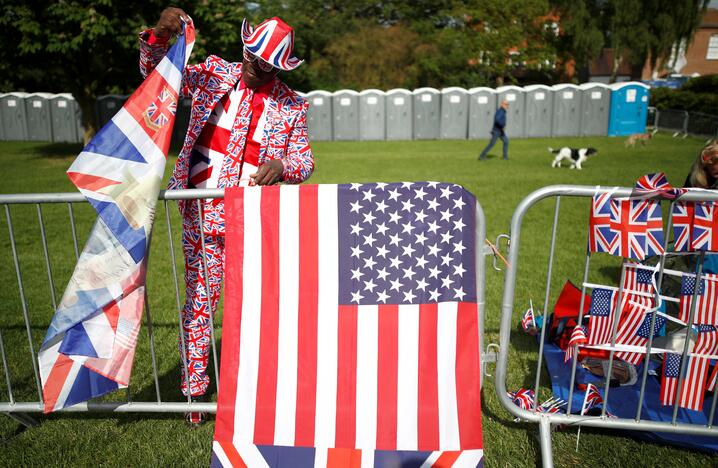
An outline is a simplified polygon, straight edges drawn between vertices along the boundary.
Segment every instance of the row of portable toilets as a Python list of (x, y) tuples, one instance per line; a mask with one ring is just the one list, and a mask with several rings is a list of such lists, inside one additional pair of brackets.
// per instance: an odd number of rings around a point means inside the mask
[(564, 84), (551, 86), (533, 85), (524, 87), (506, 86), (495, 89), (483, 87), (468, 89), (453, 87), (441, 89), (421, 88), (415, 90), (395, 89), (386, 92), (372, 89), (363, 91), (343, 90), (332, 92), (318, 90), (303, 95), (309, 100), (308, 125), (310, 140), (370, 140), (481, 139), (488, 138), (493, 122), (495, 111), (504, 99), (509, 102), (505, 132), (511, 137), (616, 136), (645, 132), (648, 104), (648, 85), (636, 82), (611, 84), (587, 83), (582, 85)]
[[(615, 84), (589, 83), (581, 85), (563, 84), (551, 86), (533, 85), (524, 87), (506, 86), (495, 89), (483, 87), (468, 89), (453, 87), (443, 89), (421, 88), (415, 90), (395, 89), (386, 92), (372, 89), (363, 91), (341, 90), (332, 93), (320, 90), (302, 94), (310, 103), (307, 119), (310, 141), (375, 140), (488, 139), (496, 109), (504, 99), (509, 102), (506, 131), (511, 138), (581, 136), (618, 136), (645, 132), (649, 87), (642, 83), (628, 82)], [(83, 134), (78, 104), (70, 94), (26, 93), (0, 94), (0, 139), (63, 142), (81, 142)], [(98, 96), (96, 107), (98, 121), (101, 127), (121, 108), (127, 98), (123, 95)], [(190, 99), (181, 99), (172, 140), (175, 145), (182, 142), (190, 117)]]

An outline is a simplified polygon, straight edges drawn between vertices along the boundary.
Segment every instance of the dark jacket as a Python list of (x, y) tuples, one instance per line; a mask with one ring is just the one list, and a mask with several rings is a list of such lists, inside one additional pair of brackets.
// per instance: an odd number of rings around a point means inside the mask
[(504, 128), (506, 124), (506, 110), (502, 107), (500, 107), (495, 114), (493, 126), (491, 132), (493, 134), (504, 135)]

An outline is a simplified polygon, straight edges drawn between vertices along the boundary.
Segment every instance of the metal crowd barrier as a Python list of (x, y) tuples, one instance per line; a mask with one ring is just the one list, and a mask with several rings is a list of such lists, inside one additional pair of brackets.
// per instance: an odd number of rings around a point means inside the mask
[(689, 113), (683, 110), (673, 110), (668, 109), (664, 110), (658, 110), (655, 122), (655, 127), (661, 130), (666, 130), (672, 132), (674, 137), (680, 136), (684, 138), (688, 135), (687, 127), (688, 123)]
[[(576, 376), (577, 352), (573, 353), (572, 369), (566, 413), (551, 413), (539, 411), (540, 380), (543, 372), (544, 347), (547, 324), (545, 319), (541, 330), (534, 384), (535, 402), (533, 410), (523, 409), (516, 405), (507, 394), (507, 380), (509, 365), (509, 353), (512, 332), (515, 328), (520, 311), (514, 311), (515, 290), (517, 273), (520, 267), (519, 253), (523, 223), (526, 213), (540, 201), (549, 198), (555, 198), (555, 203), (548, 258), (544, 311), (548, 311), (551, 288), (552, 272), (555, 262), (555, 251), (561, 201), (562, 197), (583, 197), (587, 199), (586, 210), (590, 210), (590, 200), (598, 191), (613, 191), (613, 197), (625, 197), (631, 195), (631, 188), (596, 187), (565, 185), (556, 185), (542, 188), (530, 194), (521, 202), (513, 213), (510, 230), (509, 257), (510, 268), (506, 270), (500, 327), (500, 350), (497, 363), (495, 389), (500, 402), (511, 414), (522, 420), (539, 424), (539, 437), (543, 467), (553, 467), (551, 439), (552, 426), (567, 425), (630, 430), (678, 433), (690, 435), (701, 435), (718, 436), (718, 429), (713, 424), (718, 395), (714, 395), (707, 426), (683, 423), (676, 421), (679, 398), (683, 377), (679, 378), (671, 422), (663, 422), (646, 419), (642, 412), (649, 365), (644, 365), (642, 374), (637, 377), (642, 384), (635, 418), (619, 418), (607, 415), (606, 406), (610, 401), (609, 383), (613, 369), (619, 313), (615, 313), (612, 325), (612, 338), (605, 381), (603, 399), (605, 403), (600, 416), (570, 415)], [(692, 190), (681, 197), (681, 201), (718, 201), (718, 192)], [(591, 257), (589, 252), (585, 258), (582, 289), (584, 295), (589, 274)], [(661, 291), (661, 287), (666, 256), (661, 256), (657, 277), (657, 291)], [(687, 364), (687, 357), (690, 340), (685, 340), (682, 357), (681, 377)], [(696, 300), (694, 296), (688, 322), (689, 330), (694, 323)], [(670, 215), (664, 229), (666, 244), (670, 237), (672, 219)], [(653, 340), (648, 338), (645, 354), (650, 355)], [(583, 315), (583, 297), (579, 309), (579, 324)], [(651, 320), (651, 329), (654, 329), (656, 314), (654, 310)], [(622, 288), (619, 287), (617, 303), (621, 303)], [(700, 267), (697, 273), (699, 282), (702, 272)], [(623, 279), (625, 265), (620, 275)], [(531, 251), (533, 257), (538, 253)]]
[[(0, 321), (0, 345), (5, 391), (0, 397), (0, 413), (5, 413), (28, 427), (37, 423), (28, 413), (43, 412), (43, 399), (37, 361), (37, 351), (57, 304), (52, 258), (53, 254), (48, 246), (42, 207), (65, 204), (67, 208), (66, 219), (71, 231), (71, 239), (62, 240), (71, 244), (74, 255), (73, 264), (79, 256), (75, 206), (88, 203), (80, 193), (27, 194), (0, 195), (0, 204), (4, 209), (9, 237), (9, 244), (21, 310), (11, 310), (12, 306), (0, 303), (6, 321)], [(108, 397), (116, 399), (118, 392), (113, 393), (99, 401), (81, 403), (61, 410), (70, 412), (179, 413), (194, 411), (216, 413), (216, 402), (194, 402), (188, 397), (182, 397), (175, 379), (171, 380), (172, 389), (162, 388), (150, 304), (152, 287), (167, 278), (153, 278), (151, 266), (157, 256), (157, 249), (163, 245), (158, 242), (157, 221), (163, 213), (158, 205), (153, 235), (156, 241), (150, 245), (148, 277), (145, 301), (143, 333), (147, 336), (155, 398), (138, 399), (139, 393), (151, 393), (151, 389), (127, 387), (123, 401), (105, 401)], [(29, 303), (23, 272), (29, 266), (21, 262), (23, 246), (27, 246), (32, 226), (23, 223), (24, 234), (19, 239), (14, 228), (12, 212), (22, 205), (35, 206), (42, 253), (40, 260), (45, 265), (35, 267), (43, 270), (51, 293), (46, 309), (38, 312), (36, 304)], [(199, 205), (202, 199), (224, 197), (224, 189), (192, 189), (194, 190), (160, 191), (159, 199), (163, 204), (167, 233), (167, 246), (169, 253), (177, 313), (177, 331), (181, 330), (181, 314), (184, 302), (180, 290), (181, 284), (177, 276), (182, 272), (183, 264), (178, 267), (174, 244), (181, 228), (174, 230), (171, 212), (178, 213), (175, 206), (170, 207), (168, 201), (193, 200)], [(494, 253), (488, 246), (483, 246), (486, 232), (484, 211), (477, 205), (476, 232), (478, 245), (476, 258), (479, 325), (479, 342), (482, 349), (482, 375), (488, 362), (495, 362), (497, 354), (491, 351), (496, 345), (486, 345), (484, 338), (485, 308), (485, 256)], [(27, 348), (22, 352), (27, 375), (14, 379), (5, 338), (12, 327), (5, 322), (15, 313), (21, 313)], [(218, 382), (219, 363), (214, 321), (210, 320), (214, 379)], [(160, 356), (180, 363), (179, 355), (175, 344), (172, 356)], [(141, 377), (136, 364), (132, 378), (134, 382)], [(41, 325), (30, 319), (39, 315), (43, 316)], [(176, 398), (166, 398), (167, 393), (176, 394)], [(139, 342), (135, 358), (137, 362), (140, 346)], [(204, 233), (202, 233), (202, 248), (204, 253)], [(5, 293), (13, 286), (8, 282)], [(170, 337), (176, 343), (177, 333)], [(10, 261), (0, 264), (10, 266)], [(10, 253), (0, 252), (3, 256)]]

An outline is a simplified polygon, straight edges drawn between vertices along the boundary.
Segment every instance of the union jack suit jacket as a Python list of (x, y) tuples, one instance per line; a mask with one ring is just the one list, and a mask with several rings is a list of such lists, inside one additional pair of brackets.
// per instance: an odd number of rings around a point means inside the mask
[[(276, 78), (266, 104), (267, 120), (259, 152), (259, 164), (272, 159), (281, 159), (284, 166), (282, 181), (289, 183), (300, 183), (310, 176), (314, 168), (313, 155), (307, 138), (306, 112), (309, 103)], [(192, 99), (190, 120), (184, 143), (168, 185), (168, 189), (182, 189), (187, 188), (190, 156), (192, 149), (204, 126), (221, 98), (235, 86), (242, 76), (241, 63), (228, 61), (211, 54), (204, 63), (187, 66), (184, 71), (181, 94)], [(230, 140), (218, 180), (218, 188), (230, 187), (238, 184), (243, 152), (251, 119), (249, 100), (244, 100), (240, 108), (230, 136)], [(150, 30), (140, 32), (140, 71), (145, 78), (162, 59), (169, 48), (169, 44), (151, 44), (146, 40)], [(220, 201), (205, 203), (205, 231), (209, 234), (224, 234), (224, 204)], [(183, 204), (179, 208), (184, 212)]]

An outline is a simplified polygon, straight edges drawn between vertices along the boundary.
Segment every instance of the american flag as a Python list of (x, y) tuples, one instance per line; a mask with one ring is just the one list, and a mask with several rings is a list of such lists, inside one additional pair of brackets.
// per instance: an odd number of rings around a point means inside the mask
[(708, 379), (706, 387), (706, 390), (712, 392), (714, 391), (716, 387), (716, 383), (718, 383), (718, 361), (713, 367), (713, 369)]
[(630, 198), (650, 198), (656, 196), (668, 199), (674, 199), (684, 193), (685, 193), (686, 189), (678, 188), (673, 188), (669, 183), (663, 171), (658, 173), (648, 174), (643, 176), (638, 179)]
[(684, 252), (692, 250), (691, 246), (693, 237), (694, 210), (695, 210), (694, 202), (678, 201), (673, 204), (672, 218), (674, 237), (674, 250), (677, 252)]
[(582, 345), (587, 343), (587, 332), (586, 327), (581, 325), (577, 325), (573, 330), (570, 337), (569, 343), (564, 355), (564, 362), (567, 362), (573, 358), (574, 354), (574, 350), (576, 346)]
[(183, 71), (194, 42), (194, 29), (191, 22), (164, 58), (114, 117), (98, 133), (81, 152), (68, 170), (68, 176), (98, 213), (98, 217), (51, 323), (38, 355), (43, 391), (45, 412), (51, 412), (127, 386), (129, 382), (144, 301), (145, 258), (160, 184), (162, 179), (174, 121), (174, 114)]
[(527, 331), (531, 328), (536, 326), (535, 318), (532, 305), (525, 313), (521, 321), (522, 330)]
[[(621, 305), (621, 315), (616, 337), (616, 343), (626, 345), (639, 345), (646, 342), (638, 333), (645, 320), (646, 312), (654, 307), (654, 297), (655, 291), (654, 280), (655, 270), (629, 264), (625, 268)], [(616, 354), (618, 358), (637, 365), (643, 359), (643, 354), (621, 351)]]
[(478, 337), (476, 199), (459, 186), (440, 183), (415, 183), (281, 186), (239, 188), (226, 190), (227, 224), (225, 316), (217, 419), (212, 464), (223, 465), (240, 458), (251, 467), (257, 455), (272, 466), (326, 466), (330, 457), (349, 451), (363, 463), (381, 465), (388, 450), (396, 459), (402, 451), (430, 465), (438, 458), (452, 456), (473, 467), (483, 459), (480, 396), (480, 358)]
[(617, 235), (615, 249), (610, 253), (627, 258), (632, 258), (640, 261), (647, 257), (664, 254), (664, 241), (662, 215), (660, 202), (651, 200), (613, 199), (611, 205), (611, 214), (610, 227)]
[(664, 356), (663, 368), (660, 393), (662, 405), (672, 405), (675, 400), (675, 396), (677, 389), (678, 380), (681, 364), (681, 355), (674, 353), (666, 353)]
[(618, 243), (618, 237), (611, 227), (611, 210), (612, 200), (609, 192), (596, 194), (593, 198), (591, 211), (589, 221), (589, 252), (598, 252), (611, 253), (615, 251)]
[(581, 415), (583, 415), (588, 411), (593, 408), (603, 403), (603, 399), (599, 390), (594, 384), (588, 382), (583, 403), (581, 411)]
[(718, 210), (715, 210), (715, 202), (697, 202), (695, 206), (692, 243), (692, 249), (697, 250), (714, 251), (718, 251)]
[(679, 406), (685, 408), (697, 411), (702, 411), (704, 397), (704, 393), (707, 383), (709, 371), (710, 358), (697, 356), (704, 355), (712, 356), (718, 354), (718, 330), (715, 326), (705, 325), (698, 325), (696, 341), (692, 351), (693, 355), (689, 356), (688, 361), (685, 378), (680, 393)]
[(614, 311), (616, 304), (616, 291), (602, 288), (595, 288), (592, 292), (589, 313), (589, 321), (588, 328), (589, 332), (587, 344), (594, 345), (606, 343), (610, 342), (612, 329)]
[[(652, 314), (646, 314), (639, 326), (632, 336), (625, 335), (618, 333), (621, 339), (620, 344), (631, 346), (646, 346), (649, 337), (651, 333), (651, 320)], [(617, 358), (633, 364), (638, 365), (643, 359), (645, 352), (636, 353), (621, 351), (616, 354)], [(666, 319), (659, 315), (657, 315), (655, 320), (653, 337), (658, 336), (662, 328), (666, 324)], [(617, 343), (619, 342), (617, 337)]]
[[(694, 324), (714, 325), (718, 325), (718, 275), (714, 274), (703, 274), (701, 278), (697, 294), (697, 300), (694, 320)], [(683, 275), (681, 282), (680, 308), (679, 319), (687, 323), (690, 315), (690, 311), (695, 290), (696, 276), (688, 275)]]

